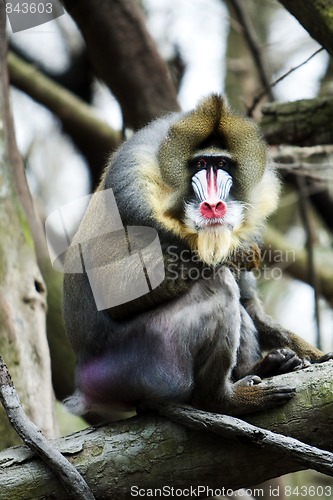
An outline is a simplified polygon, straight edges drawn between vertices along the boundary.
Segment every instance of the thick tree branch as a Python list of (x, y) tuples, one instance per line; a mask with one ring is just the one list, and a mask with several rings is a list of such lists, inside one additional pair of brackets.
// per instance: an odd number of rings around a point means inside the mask
[(137, 129), (153, 119), (165, 113), (179, 109), (177, 102), (177, 96), (165, 63), (158, 53), (154, 42), (147, 31), (143, 17), (137, 2), (133, 0), (81, 0), (77, 3), (70, 0), (64, 0), (64, 4), (78, 25), (87, 44), (88, 54), (98, 76), (103, 79), (117, 99), (121, 106), (126, 127)]
[[(48, 300), (52, 305), (47, 312), (47, 334), (51, 350), (52, 372), (53, 385), (58, 398), (62, 399), (70, 394), (74, 388), (74, 375), (75, 357), (64, 328), (61, 312), (62, 290), (62, 276), (52, 268), (46, 244), (44, 229), (40, 219), (35, 212), (33, 203), (27, 183), (24, 166), (16, 145), (15, 137), (11, 115), (9, 109), (8, 84), (6, 71), (6, 80), (3, 86), (5, 93), (4, 104), (7, 108), (5, 129), (10, 142), (9, 154), (13, 168), (16, 189), (18, 196), (27, 216), (35, 247), (39, 267), (42, 273), (48, 289)], [(30, 65), (16, 66), (17, 76), (24, 88), (31, 90), (32, 94), (46, 99), (54, 100), (55, 107), (60, 97), (56, 90), (48, 85), (49, 81), (42, 77), (40, 82), (38, 78), (38, 72)], [(77, 118), (75, 102), (70, 100), (60, 101), (66, 117), (66, 112), (73, 113)], [(90, 109), (87, 105), (89, 116), (91, 116)], [(5, 50), (5, 43), (0, 46)], [(7, 52), (4, 57), (5, 62), (7, 57)], [(0, 8), (5, 7), (0, 3)], [(37, 75), (36, 81), (33, 76)], [(70, 123), (73, 118), (69, 117)], [(91, 145), (90, 141), (85, 141)]]
[(271, 144), (291, 144), (301, 146), (309, 146), (327, 144), (333, 144), (333, 97), (322, 97), (314, 99), (302, 100), (293, 102), (279, 103), (271, 103), (264, 106), (262, 110), (262, 119), (260, 124), (266, 139)]
[(309, 1), (299, 0), (279, 0), (290, 13), (298, 20), (314, 39), (315, 39), (333, 55), (333, 18), (332, 14), (333, 4), (333, 0), (313, 0)]
[(25, 62), (13, 53), (9, 53), (8, 58), (8, 63), (11, 83), (19, 89), (25, 92), (32, 98), (50, 110), (60, 119), (65, 130), (72, 138), (74, 142), (87, 160), (91, 167), (91, 171), (94, 179), (99, 178), (107, 157), (120, 143), (121, 139), (120, 134), (116, 132), (102, 120), (98, 117), (93, 108), (64, 88), (54, 82), (48, 77), (44, 75), (33, 65)]
[[(31, 233), (38, 232), (40, 227), (36, 218), (21, 159), (17, 149), (10, 106), (8, 74), (7, 70), (6, 15), (5, 3), (0, 1), (0, 174), (0, 319), (0, 335), (1, 353), (11, 364), (13, 376), (26, 410), (34, 421), (50, 436), (56, 434), (56, 426), (53, 409), (53, 398), (50, 373), (50, 361), (45, 329), (46, 292), (44, 283), (37, 265)], [(12, 434), (6, 419), (0, 418), (0, 446), (15, 442), (15, 438)]]
[[(192, 431), (158, 416), (146, 416), (112, 424), (98, 429), (89, 429), (56, 441), (55, 446), (64, 453), (83, 475), (91, 487), (96, 497), (106, 500), (113, 498), (121, 499), (130, 498), (131, 487), (146, 488), (160, 488), (166, 485), (176, 488), (204, 485), (214, 488), (237, 488), (258, 484), (266, 479), (289, 472), (299, 470), (303, 467), (288, 453), (269, 449), (259, 432), (257, 446), (250, 442), (248, 438), (227, 434), (220, 436), (207, 431)], [(333, 450), (330, 430), (333, 424), (333, 363), (329, 362), (265, 381), (267, 383), (297, 385), (296, 396), (288, 404), (274, 410), (253, 415), (245, 420), (255, 425), (287, 435), (320, 448)], [(55, 479), (32, 453), (21, 447), (6, 450), (0, 454), (0, 479), (1, 485), (0, 498), (16, 498), (23, 489), (27, 498), (41, 499), (47, 495), (55, 497), (59, 500), (65, 500), (66, 496)]]

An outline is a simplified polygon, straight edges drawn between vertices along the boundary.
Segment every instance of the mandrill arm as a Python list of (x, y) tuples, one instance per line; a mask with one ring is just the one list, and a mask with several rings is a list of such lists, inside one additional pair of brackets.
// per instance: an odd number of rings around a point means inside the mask
[(241, 302), (252, 319), (259, 334), (259, 341), (262, 349), (288, 348), (295, 352), (301, 359), (309, 361), (312, 363), (318, 363), (326, 361), (333, 358), (333, 353), (329, 353), (325, 354), (321, 351), (307, 342), (299, 336), (284, 328), (277, 322), (267, 315), (265, 313), (258, 295), (254, 276), (247, 271), (243, 271), (240, 276), (239, 283), (241, 294)]

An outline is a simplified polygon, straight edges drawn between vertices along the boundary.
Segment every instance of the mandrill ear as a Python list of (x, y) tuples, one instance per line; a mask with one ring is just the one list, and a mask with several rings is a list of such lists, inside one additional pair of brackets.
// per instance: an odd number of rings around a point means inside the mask
[(221, 116), (226, 112), (227, 108), (225, 100), (220, 96), (214, 94), (202, 100), (196, 109), (184, 115), (169, 128), (168, 133), (164, 140), (162, 141), (158, 151), (158, 160), (160, 167), (161, 175), (164, 182), (178, 190), (184, 189), (183, 195), (185, 196), (189, 178), (189, 174), (187, 165), (193, 155), (203, 142), (207, 140), (216, 130), (219, 124)]

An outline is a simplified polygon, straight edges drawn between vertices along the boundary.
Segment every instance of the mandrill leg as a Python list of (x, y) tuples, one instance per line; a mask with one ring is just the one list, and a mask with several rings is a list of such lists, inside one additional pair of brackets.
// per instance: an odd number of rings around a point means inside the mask
[[(307, 342), (299, 336), (291, 332), (284, 328), (271, 318), (265, 314), (256, 288), (255, 278), (252, 273), (246, 271), (241, 273), (239, 280), (239, 284), (241, 295), (241, 302), (244, 307), (251, 318), (259, 335), (259, 342), (262, 350), (267, 350), (272, 349), (281, 351), (279, 355), (278, 354), (271, 356), (272, 362), (278, 364), (278, 358), (282, 355), (287, 356), (282, 352), (285, 350), (293, 351), (303, 363), (299, 364), (298, 368), (304, 368), (310, 363), (320, 363), (333, 359), (333, 353), (329, 353), (325, 354), (321, 351)], [(297, 365), (296, 358), (294, 363)], [(277, 373), (285, 373), (281, 371)], [(293, 367), (292, 370), (297, 368)]]
[(295, 394), (295, 387), (276, 385), (261, 385), (261, 378), (256, 375), (248, 375), (230, 386), (229, 390), (224, 393), (220, 401), (216, 401), (215, 404), (211, 404), (209, 408), (205, 405), (208, 410), (236, 416), (248, 414), (272, 408), (287, 403)]

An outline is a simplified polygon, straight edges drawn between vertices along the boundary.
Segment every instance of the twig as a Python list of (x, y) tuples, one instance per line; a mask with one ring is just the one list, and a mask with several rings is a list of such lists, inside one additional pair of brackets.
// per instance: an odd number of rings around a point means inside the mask
[[(287, 173), (291, 174), (295, 176), (299, 176), (314, 181), (318, 184), (316, 187), (308, 187), (309, 194), (320, 192), (327, 187), (327, 182), (333, 182), (333, 176), (326, 174), (327, 170), (326, 166), (320, 165), (321, 166), (312, 165), (310, 169), (305, 163), (301, 162), (299, 163), (284, 163), (280, 164), (276, 163), (274, 165), (275, 168), (283, 173)], [(323, 169), (324, 174), (320, 174)]]
[(87, 484), (77, 470), (58, 450), (54, 449), (40, 431), (30, 420), (24, 411), (10, 376), (8, 369), (0, 355), (0, 400), (14, 429), (27, 445), (32, 450), (40, 457), (55, 474), (59, 479), (68, 493), (69, 498), (87, 500), (94, 500), (95, 498)]
[(234, 9), (239, 22), (243, 30), (243, 33), (248, 45), (250, 51), (253, 57), (258, 73), (262, 86), (266, 89), (270, 100), (272, 101), (274, 100), (274, 96), (270, 86), (270, 73), (268, 69), (264, 58), (260, 49), (260, 45), (257, 36), (247, 12), (239, 0), (229, 0)]
[(306, 64), (314, 57), (319, 53), (325, 49), (322, 46), (321, 48), (317, 50), (310, 56), (304, 61), (298, 65), (292, 68), (280, 77), (276, 79), (276, 80), (269, 84), (268, 88), (265, 88), (254, 97), (253, 101), (251, 106), (249, 107), (247, 112), (248, 116), (252, 116), (253, 113), (255, 109), (258, 104), (268, 92), (268, 91), (286, 78), (291, 74)]
[(324, 145), (307, 147), (291, 146), (285, 145), (278, 147), (274, 146), (270, 148), (270, 154), (274, 167), (280, 171), (302, 176), (312, 180), (318, 181), (321, 185), (315, 185), (307, 186), (307, 194), (320, 191), (325, 187), (327, 187), (327, 183), (333, 181), (332, 169), (333, 153), (333, 145)]
[(333, 454), (324, 450), (308, 445), (296, 439), (289, 437), (255, 426), (237, 418), (228, 416), (201, 411), (185, 405), (162, 405), (154, 408), (161, 414), (172, 420), (180, 423), (194, 430), (208, 430), (215, 433), (229, 438), (234, 437), (239, 437), (246, 438), (257, 446), (261, 446), (285, 453), (294, 460), (306, 468), (310, 468), (333, 477)]
[(314, 308), (316, 327), (316, 346), (321, 350), (320, 316), (319, 305), (318, 282), (316, 272), (314, 259), (313, 238), (313, 233), (310, 222), (308, 200), (307, 200), (305, 180), (304, 177), (297, 176), (295, 177), (299, 193), (300, 209), (301, 216), (306, 234), (306, 246), (308, 259), (309, 281), (311, 283), (314, 293)]

